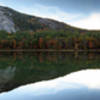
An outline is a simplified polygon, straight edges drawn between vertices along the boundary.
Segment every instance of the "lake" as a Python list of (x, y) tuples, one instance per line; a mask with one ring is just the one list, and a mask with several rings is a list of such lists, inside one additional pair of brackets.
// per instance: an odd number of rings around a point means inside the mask
[(0, 92), (1, 92), (0, 96), (0, 100), (67, 100), (100, 100), (100, 78), (99, 80), (100, 72), (100, 53), (94, 53), (90, 52), (78, 53), (79, 52), (71, 53), (63, 53), (59, 52), (55, 53), (34, 53), (36, 52), (30, 53), (24, 53), (19, 52), (15, 53), (0, 53)]

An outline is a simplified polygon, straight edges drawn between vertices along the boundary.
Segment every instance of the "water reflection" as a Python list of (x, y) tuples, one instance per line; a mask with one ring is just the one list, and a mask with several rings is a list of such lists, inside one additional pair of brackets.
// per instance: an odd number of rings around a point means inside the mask
[(26, 54), (20, 53), (2, 54), (1, 52), (0, 57), (0, 92), (8, 91), (23, 85), (40, 81), (45, 80), (53, 79), (59, 77), (60, 77), (73, 72), (85, 69), (95, 69), (100, 68), (100, 55), (95, 53), (76, 53), (78, 54), (72, 53), (28, 53)]
[(52, 80), (48, 81), (44, 81), (37, 83), (28, 85), (21, 87), (18, 88), (10, 92), (6, 93), (2, 93), (0, 96), (0, 100), (100, 100), (100, 78), (97, 77), (100, 76), (100, 70), (84, 70), (82, 71), (76, 72), (57, 79)]
[(0, 82), (5, 83), (14, 77), (14, 75), (16, 68), (14, 67), (15, 68), (9, 67), (7, 68), (3, 70), (4, 69), (0, 70)]

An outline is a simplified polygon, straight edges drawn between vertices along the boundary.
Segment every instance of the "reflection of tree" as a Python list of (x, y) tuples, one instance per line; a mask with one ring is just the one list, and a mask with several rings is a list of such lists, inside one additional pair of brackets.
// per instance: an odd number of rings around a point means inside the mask
[(41, 64), (44, 60), (43, 59), (43, 54), (41, 53), (38, 54), (39, 61)]
[(75, 58), (78, 58), (79, 52), (77, 51), (75, 51)]
[(15, 51), (13, 54), (14, 60), (16, 60), (16, 55), (17, 55)]
[(94, 55), (95, 56), (93, 53), (89, 53), (88, 56), (89, 59), (94, 59)]
[[(83, 69), (100, 68), (100, 56), (97, 54), (87, 54), (75, 53), (77, 54), (71, 53), (63, 53), (59, 52), (59, 53), (24, 53), (16, 53), (11, 55), (7, 54), (2, 54), (0, 57), (0, 82), (1, 82), (0, 84), (3, 84), (3, 90), (2, 90), (0, 86), (1, 91), (5, 90), (9, 87), (9, 89), (12, 89), (17, 87), (18, 86), (43, 80), (48, 80), (54, 78), (56, 78), (60, 76), (63, 76), (72, 72), (74, 72)], [(94, 56), (91, 58), (93, 59), (89, 59), (90, 55)], [(8, 66), (12, 66), (13, 67), (10, 67)], [(5, 85), (8, 84), (10, 85)], [(78, 56), (78, 60), (77, 58)]]
[(47, 53), (46, 55), (48, 55), (46, 57), (48, 61), (53, 62), (57, 62), (57, 56), (56, 56), (52, 54)]

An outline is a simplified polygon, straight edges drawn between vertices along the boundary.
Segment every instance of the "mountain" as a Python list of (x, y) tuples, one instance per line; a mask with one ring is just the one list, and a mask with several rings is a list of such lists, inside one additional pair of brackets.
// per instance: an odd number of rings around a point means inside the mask
[(64, 30), (68, 28), (69, 30), (70, 26), (69, 26), (64, 23), (49, 19), (41, 18), (33, 16), (28, 15), (21, 13), (9, 8), (0, 6), (0, 30), (4, 30), (8, 32), (24, 31), (35, 31), (41, 29), (50, 29), (59, 30), (64, 29)]

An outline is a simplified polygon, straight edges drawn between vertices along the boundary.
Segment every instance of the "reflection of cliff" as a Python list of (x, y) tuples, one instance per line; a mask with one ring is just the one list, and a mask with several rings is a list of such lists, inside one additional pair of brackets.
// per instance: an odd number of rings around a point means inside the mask
[[(35, 53), (31, 53), (26, 54), (18, 54), (11, 56), (13, 55), (4, 55), (0, 56), (0, 92), (1, 92), (5, 91), (10, 90), (19, 86), (31, 83), (37, 82), (43, 80), (47, 80), (56, 78), (60, 76), (63, 76), (70, 73), (84, 69), (91, 69), (100, 68), (100, 55), (96, 54), (91, 55), (93, 56), (91, 60), (90, 58), (90, 54), (79, 54), (78, 53), (76, 57), (75, 55), (77, 54), (68, 53), (47, 53), (43, 54)], [(15, 65), (17, 67), (14, 67)], [(11, 67), (12, 65), (13, 67)]]
[(29, 84), (24, 86), (19, 87), (16, 89), (12, 90), (12, 91), (0, 94), (0, 100), (100, 100), (100, 78), (97, 77), (100, 76), (100, 70), (83, 70), (81, 71), (75, 72), (70, 74), (63, 77), (58, 78), (53, 80), (53, 79), (49, 81), (44, 81), (33, 84)]
[[(6, 83), (11, 80), (14, 76), (15, 71), (16, 67), (8, 67), (5, 69), (0, 69), (0, 84), (5, 84)], [(0, 85), (0, 86), (1, 86), (2, 85)]]

